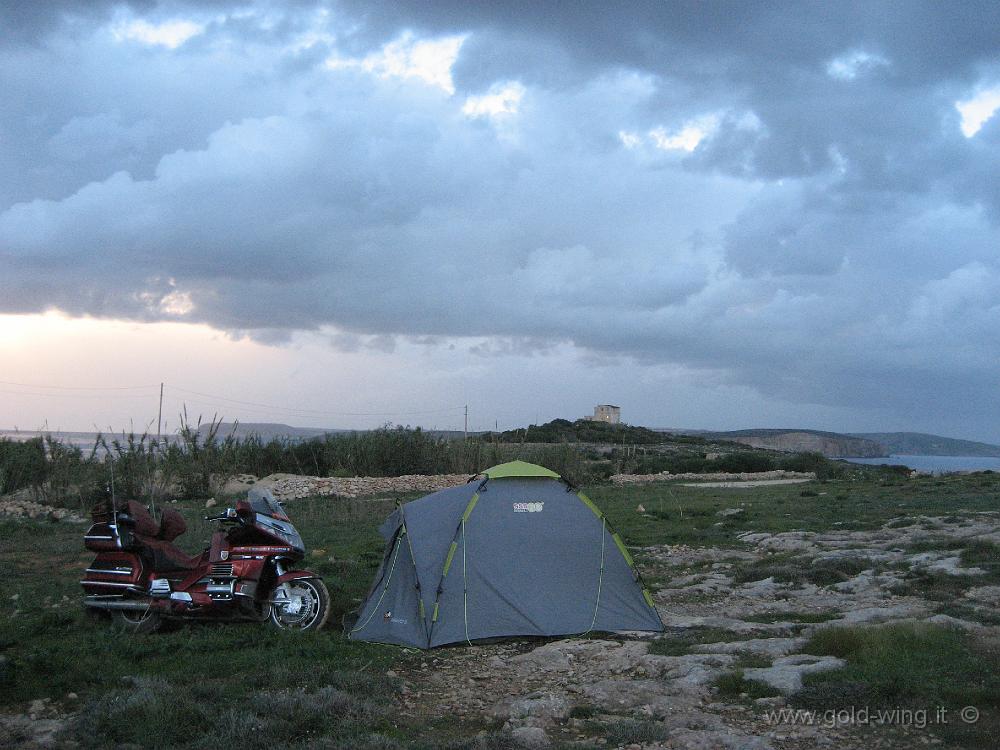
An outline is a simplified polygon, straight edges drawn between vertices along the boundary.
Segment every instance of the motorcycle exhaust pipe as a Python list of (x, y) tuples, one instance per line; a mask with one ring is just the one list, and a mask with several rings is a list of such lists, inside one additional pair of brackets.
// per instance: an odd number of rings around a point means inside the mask
[(92, 608), (110, 610), (148, 610), (151, 606), (151, 602), (131, 601), (119, 600), (115, 601), (109, 600), (94, 599), (87, 597), (84, 601), (84, 606)]

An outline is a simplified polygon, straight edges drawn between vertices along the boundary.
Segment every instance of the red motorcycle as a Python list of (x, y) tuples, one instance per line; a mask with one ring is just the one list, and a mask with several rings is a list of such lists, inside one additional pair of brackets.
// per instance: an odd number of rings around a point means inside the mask
[(321, 578), (312, 572), (291, 568), (306, 555), (303, 540), (270, 491), (254, 489), (234, 507), (215, 517), (205, 517), (229, 527), (213, 534), (209, 548), (196, 557), (189, 557), (172, 543), (187, 529), (180, 512), (165, 508), (158, 523), (139, 502), (129, 501), (125, 510), (104, 508), (95, 510), (92, 525), (85, 535), (85, 547), (98, 553), (81, 582), (85, 592), (85, 607), (110, 613), (117, 625), (134, 632), (154, 632), (167, 620), (175, 619), (270, 622), (281, 629), (314, 630), (321, 628), (329, 617), (330, 595)]

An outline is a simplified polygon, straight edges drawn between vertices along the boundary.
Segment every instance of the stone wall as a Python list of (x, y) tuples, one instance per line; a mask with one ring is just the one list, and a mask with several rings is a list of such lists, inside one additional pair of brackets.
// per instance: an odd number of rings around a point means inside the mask
[[(467, 474), (439, 475), (405, 475), (397, 477), (357, 477), (345, 478), (305, 476), (288, 474), (274, 474), (253, 483), (257, 486), (270, 488), (278, 499), (284, 501), (316, 496), (336, 496), (350, 498), (387, 493), (414, 492), (432, 492), (449, 487), (465, 484), (471, 476)], [(254, 486), (247, 482), (247, 486)]]
[(0, 499), (0, 514), (16, 518), (48, 519), (54, 521), (67, 521), (77, 523), (85, 521), (72, 511), (68, 509), (49, 506), (35, 502), (24, 497), (22, 493), (10, 494)]
[(610, 477), (612, 483), (619, 486), (626, 485), (679, 480), (690, 481), (752, 481), (786, 479), (815, 479), (816, 475), (812, 472), (798, 472), (779, 470), (762, 472), (720, 473), (685, 473), (673, 474), (666, 472), (655, 474), (636, 475), (632, 474), (617, 474)]

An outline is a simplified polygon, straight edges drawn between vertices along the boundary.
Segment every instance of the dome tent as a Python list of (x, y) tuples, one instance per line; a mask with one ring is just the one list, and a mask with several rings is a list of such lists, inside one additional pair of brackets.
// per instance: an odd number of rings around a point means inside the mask
[(379, 529), (387, 542), (382, 564), (348, 634), (353, 639), (424, 648), (505, 636), (551, 636), (622, 630), (663, 631), (662, 622), (626, 548), (598, 507), (553, 471), (526, 462), (515, 461), (490, 468), (465, 485), (436, 492), (398, 507)]

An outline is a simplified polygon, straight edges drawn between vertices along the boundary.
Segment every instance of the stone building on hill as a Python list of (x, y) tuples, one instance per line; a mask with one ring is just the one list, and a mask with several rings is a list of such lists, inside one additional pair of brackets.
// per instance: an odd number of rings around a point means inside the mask
[(594, 415), (586, 418), (592, 421), (604, 422), (611, 424), (621, 424), (621, 411), (619, 406), (607, 404), (594, 406)]

